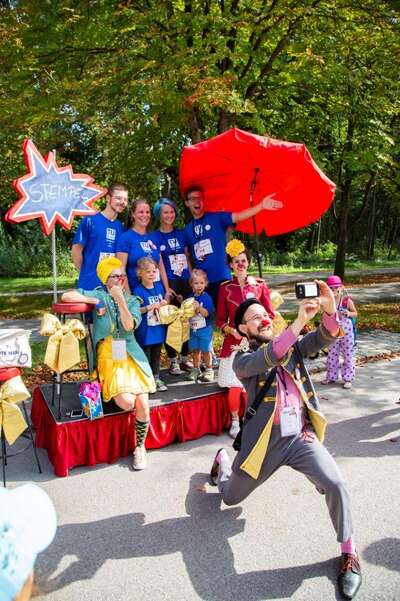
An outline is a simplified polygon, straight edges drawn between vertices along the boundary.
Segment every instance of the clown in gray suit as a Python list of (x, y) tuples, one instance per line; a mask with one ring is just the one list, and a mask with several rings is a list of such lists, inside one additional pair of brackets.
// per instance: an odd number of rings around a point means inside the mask
[[(233, 360), (233, 369), (245, 388), (248, 398), (241, 435), (240, 448), (232, 464), (225, 449), (219, 449), (211, 470), (211, 482), (218, 486), (224, 502), (229, 506), (239, 503), (264, 482), (281, 466), (288, 466), (305, 474), (325, 498), (332, 523), (341, 546), (341, 564), (338, 581), (341, 594), (346, 599), (353, 599), (361, 584), (361, 572), (354, 541), (349, 493), (338, 466), (323, 443), (327, 422), (324, 416), (303, 359), (338, 340), (343, 334), (339, 324), (334, 297), (328, 286), (319, 280), (320, 297), (305, 299), (300, 302), (297, 318), (284, 332), (274, 338), (271, 319), (263, 306), (255, 299), (248, 299), (238, 307), (235, 317), (235, 326), (239, 333), (245, 336)], [(321, 308), (323, 312), (321, 322), (317, 329), (300, 338), (300, 333), (308, 322), (317, 314)]]

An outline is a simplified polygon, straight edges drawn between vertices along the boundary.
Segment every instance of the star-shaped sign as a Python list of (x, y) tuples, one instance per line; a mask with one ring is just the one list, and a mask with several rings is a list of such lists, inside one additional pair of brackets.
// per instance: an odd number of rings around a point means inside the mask
[(13, 182), (14, 187), (20, 195), (20, 199), (7, 211), (6, 220), (13, 222), (21, 222), (36, 218), (40, 219), (43, 232), (47, 235), (51, 233), (57, 222), (66, 229), (70, 229), (75, 215), (92, 215), (97, 211), (91, 206), (95, 201), (106, 194), (107, 190), (92, 183), (94, 178), (84, 174), (74, 174), (70, 165), (61, 168), (57, 166), (54, 153), (50, 152), (44, 159), (31, 140), (24, 140), (23, 149), (28, 173)]

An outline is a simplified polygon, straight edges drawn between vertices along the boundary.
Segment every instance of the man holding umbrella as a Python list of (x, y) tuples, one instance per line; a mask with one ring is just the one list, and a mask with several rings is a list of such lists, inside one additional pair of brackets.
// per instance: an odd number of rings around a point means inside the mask
[[(219, 449), (211, 470), (211, 484), (218, 485), (223, 501), (228, 505), (238, 504), (282, 466), (289, 466), (305, 475), (324, 496), (341, 550), (341, 563), (338, 580), (340, 593), (347, 599), (353, 599), (361, 585), (361, 569), (355, 548), (349, 492), (337, 465), (323, 443), (327, 423), (320, 406), (303, 358), (333, 343), (344, 335), (339, 325), (333, 293), (324, 282), (319, 281), (320, 295), (314, 298), (307, 298), (300, 302), (297, 319), (281, 334), (273, 339), (272, 322), (265, 308), (254, 298), (244, 300), (235, 313), (235, 328), (248, 339), (245, 345), (241, 344), (233, 363), (233, 368), (248, 394), (248, 402), (242, 430), (235, 441), (234, 447), (238, 452), (232, 464), (225, 449)], [(298, 340), (300, 333), (306, 324), (316, 315), (321, 307), (324, 312), (319, 327)], [(312, 524), (312, 516), (307, 514), (307, 518)]]
[(225, 250), (227, 229), (233, 227), (237, 223), (252, 217), (263, 210), (276, 211), (283, 207), (283, 203), (274, 198), (274, 194), (267, 195), (259, 204), (234, 213), (225, 211), (211, 212), (204, 212), (204, 194), (201, 185), (192, 185), (184, 192), (185, 204), (190, 211), (193, 218), (186, 226), (184, 230), (185, 238), (185, 244), (191, 254), (193, 267), (204, 270), (207, 274), (209, 285), (207, 290), (216, 306), (219, 286), (222, 282), (231, 278), (230, 270), (226, 262), (226, 254)]

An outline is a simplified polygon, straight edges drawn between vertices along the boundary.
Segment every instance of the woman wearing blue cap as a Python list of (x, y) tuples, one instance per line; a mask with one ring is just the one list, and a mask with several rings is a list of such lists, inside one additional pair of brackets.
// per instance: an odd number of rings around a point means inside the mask
[[(175, 292), (177, 301), (180, 301), (192, 293), (189, 284), (190, 271), (187, 256), (185, 250), (183, 230), (175, 227), (174, 224), (177, 214), (177, 208), (174, 202), (168, 198), (164, 197), (158, 200), (153, 209), (153, 215), (156, 221), (159, 222), (159, 228), (153, 234), (154, 239), (160, 252), (166, 272), (170, 288)], [(187, 356), (188, 350), (187, 342), (182, 347), (181, 363), (179, 368), (176, 351), (167, 345), (165, 345), (170, 362), (170, 373), (176, 375), (182, 373), (180, 367), (189, 372), (193, 367)]]

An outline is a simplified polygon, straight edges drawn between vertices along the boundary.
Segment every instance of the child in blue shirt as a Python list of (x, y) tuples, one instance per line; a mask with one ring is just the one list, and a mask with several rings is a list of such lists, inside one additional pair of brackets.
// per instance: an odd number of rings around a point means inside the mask
[[(214, 373), (212, 367), (212, 338), (213, 332), (211, 322), (211, 315), (215, 311), (212, 299), (205, 289), (208, 284), (207, 274), (202, 269), (193, 269), (189, 281), (193, 294), (196, 315), (190, 319), (190, 328), (189, 349), (193, 354), (193, 361), (194, 367), (189, 376), (191, 380), (207, 382), (212, 382), (214, 379)], [(202, 353), (206, 369), (203, 375), (200, 370), (201, 357)]]
[(143, 349), (151, 366), (154, 377), (156, 383), (157, 391), (163, 391), (167, 390), (167, 386), (160, 378), (160, 359), (162, 346), (166, 339), (166, 326), (161, 324), (159, 319), (158, 310), (161, 306), (167, 304), (165, 298), (165, 289), (162, 283), (157, 281), (157, 263), (150, 257), (145, 257), (138, 260), (137, 265), (137, 275), (141, 283), (134, 288), (133, 294), (139, 297), (141, 306), (140, 310), (143, 315), (142, 321), (135, 332), (136, 339)]

